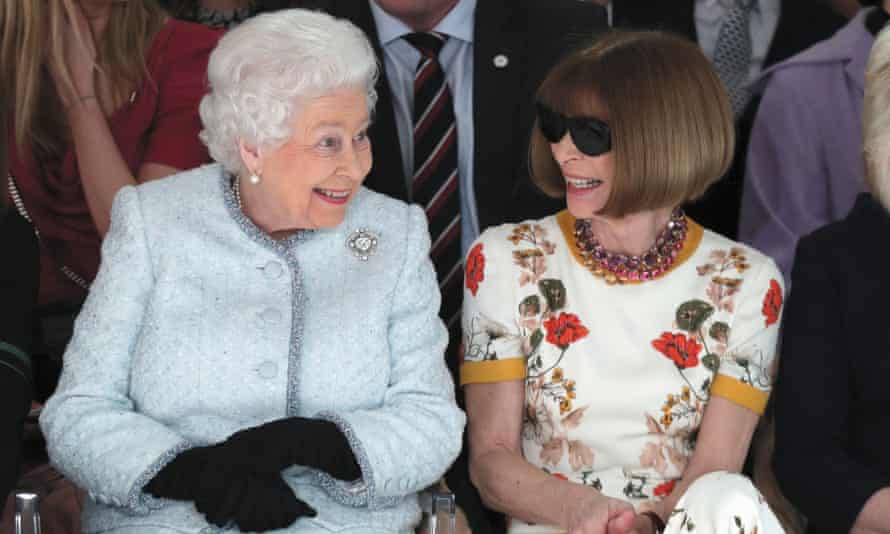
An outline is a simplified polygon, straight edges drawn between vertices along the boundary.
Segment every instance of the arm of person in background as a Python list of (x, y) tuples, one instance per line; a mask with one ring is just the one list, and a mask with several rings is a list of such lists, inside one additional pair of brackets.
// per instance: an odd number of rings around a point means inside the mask
[(142, 329), (154, 278), (138, 190), (132, 187), (124, 187), (115, 199), (110, 230), (102, 245), (102, 260), (99, 272), (76, 322), (74, 333), (65, 353), (63, 371), (56, 391), (46, 404), (40, 418), (41, 428), (47, 440), (47, 449), (52, 463), (100, 503), (120, 507), (131, 514), (144, 514), (161, 503), (143, 492), (143, 487), (162, 468), (180, 452), (190, 447), (184, 438), (160, 422), (137, 412), (129, 394), (131, 359), (136, 339)]
[(7, 495), (14, 485), (19, 473), (24, 420), (30, 408), (33, 389), (33, 376), (29, 354), (33, 329), (34, 308), (36, 304), (39, 269), (39, 255), (36, 237), (31, 226), (12, 209), (2, 213), (4, 208), (0, 205), (0, 245), (6, 253), (0, 272), (0, 294), (4, 295), (0, 301), (0, 502), (4, 502)]
[(822, 162), (822, 148), (816, 141), (822, 129), (817, 119), (824, 115), (823, 110), (811, 106), (807, 98), (808, 86), (786, 69), (772, 74), (759, 107), (752, 130), (748, 152), (739, 226), (739, 240), (749, 244), (774, 259), (787, 280), (793, 261), (794, 251), (799, 237), (829, 222), (827, 196), (828, 178)]
[(524, 460), (521, 448), (521, 435), (525, 397), (525, 381), (526, 365), (521, 334), (513, 311), (515, 274), (511, 254), (501, 243), (508, 243), (503, 233), (512, 227), (500, 227), (485, 232), (471, 248), (466, 263), (467, 267), (462, 316), (465, 354), (461, 369), (461, 380), (464, 385), (468, 419), (470, 476), (485, 503), (492, 508), (527, 522), (559, 526), (575, 534), (618, 534), (629, 532), (635, 513), (628, 503), (607, 497), (591, 487), (562, 480), (548, 474)]
[[(666, 522), (677, 502), (691, 485), (701, 476), (715, 471), (740, 472), (746, 458), (755, 428), (766, 406), (773, 379), (783, 298), (782, 276), (771, 259), (763, 258), (758, 272), (753, 272), (742, 281), (741, 289), (734, 303), (735, 315), (726, 340), (727, 347), (720, 357), (719, 368), (711, 386), (710, 398), (705, 409), (694, 452), (680, 480), (666, 498), (657, 505), (656, 512)], [(708, 332), (704, 346), (715, 345), (720, 341)]]
[(169, 65), (162, 79), (157, 80), (159, 95), (158, 111), (147, 143), (143, 161), (134, 176), (114, 140), (106, 115), (98, 99), (95, 75), (96, 48), (90, 37), (89, 25), (80, 8), (75, 6), (76, 17), (70, 24), (78, 26), (80, 34), (86, 37), (84, 43), (71, 31), (66, 32), (66, 68), (72, 75), (74, 95), (60, 83), (55, 83), (65, 106), (85, 195), (94, 222), (101, 237), (108, 231), (111, 208), (115, 195), (121, 187), (167, 176), (203, 163), (207, 160), (206, 152), (198, 137), (200, 126), (198, 104), (204, 92), (204, 82), (209, 54), (215, 44), (215, 40), (196, 39), (197, 43), (169, 54)]
[[(837, 285), (826, 265), (826, 244), (806, 237), (798, 247), (792, 278), (793, 288), (784, 325), (782, 354), (776, 398), (776, 437), (773, 467), (782, 490), (796, 507), (815, 524), (827, 532), (890, 533), (890, 479), (849, 455), (847, 450), (850, 431), (848, 421), (854, 395), (849, 349), (844, 342), (842, 312)], [(881, 352), (872, 357), (885, 357)]]

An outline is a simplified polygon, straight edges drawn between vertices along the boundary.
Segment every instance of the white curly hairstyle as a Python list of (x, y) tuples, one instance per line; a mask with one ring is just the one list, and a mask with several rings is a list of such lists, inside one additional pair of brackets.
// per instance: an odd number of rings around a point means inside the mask
[(890, 212), (890, 31), (884, 29), (878, 35), (872, 47), (866, 69), (865, 93), (862, 118), (863, 132), (863, 149), (866, 166), (865, 180), (872, 194)]
[(240, 139), (251, 147), (274, 149), (285, 143), (292, 134), (291, 127), (301, 101), (326, 94), (342, 88), (358, 88), (366, 90), (369, 113), (373, 110), (376, 99), (375, 85), (379, 70), (374, 50), (362, 31), (351, 23), (320, 12), (298, 9), (288, 9), (253, 17), (227, 33), (212, 53), (208, 64), (209, 93), (204, 96), (200, 104), (200, 114), (204, 129), (200, 134), (212, 157), (228, 171), (237, 174), (244, 171), (238, 144)]

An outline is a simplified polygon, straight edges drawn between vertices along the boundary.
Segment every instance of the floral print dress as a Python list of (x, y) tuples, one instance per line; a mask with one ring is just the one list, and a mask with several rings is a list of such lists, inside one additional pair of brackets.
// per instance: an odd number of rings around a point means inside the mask
[[(704, 410), (711, 396), (720, 396), (760, 414), (766, 405), (774, 375), (776, 348), (783, 297), (783, 280), (773, 261), (757, 251), (717, 235), (689, 220), (687, 238), (671, 270), (657, 280), (610, 285), (585, 269), (573, 236), (575, 219), (566, 211), (539, 221), (499, 226), (486, 231), (471, 248), (466, 263), (463, 317), (464, 360), (461, 365), (461, 384), (524, 380), (526, 395), (522, 433), (523, 454), (528, 461), (555, 477), (595, 487), (607, 495), (629, 501), (640, 510), (670, 493), (692, 456)], [(511, 531), (523, 531), (521, 521), (513, 521)]]

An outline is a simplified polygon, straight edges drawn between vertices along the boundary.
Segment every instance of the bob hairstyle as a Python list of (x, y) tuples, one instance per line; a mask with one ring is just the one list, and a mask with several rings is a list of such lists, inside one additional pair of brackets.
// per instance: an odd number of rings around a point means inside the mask
[(879, 33), (872, 47), (866, 69), (865, 88), (862, 117), (863, 127), (863, 150), (865, 162), (865, 181), (872, 194), (890, 212), (890, 33), (885, 29)]
[(204, 128), (200, 135), (214, 160), (220, 163), (231, 173), (239, 174), (243, 169), (238, 143), (241, 139), (249, 146), (262, 149), (276, 149), (292, 136), (292, 123), (302, 101), (323, 95), (342, 88), (357, 88), (366, 92), (369, 112), (373, 110), (376, 99), (375, 85), (378, 74), (377, 60), (371, 44), (360, 29), (348, 22), (320, 12), (301, 9), (289, 9), (253, 17), (228, 32), (220, 41), (210, 57), (208, 68), (210, 91), (201, 101), (200, 114)]
[[(676, 206), (699, 197), (727, 171), (734, 154), (734, 119), (723, 84), (709, 62), (696, 45), (678, 37), (659, 32), (612, 31), (603, 35), (591, 46), (573, 53), (552, 69), (537, 92), (537, 100), (563, 115), (597, 117), (610, 124), (615, 170), (610, 196), (599, 214), (617, 217), (641, 211)], [(565, 196), (565, 181), (548, 143), (535, 120), (530, 143), (530, 167), (533, 180), (543, 191), (554, 197)]]

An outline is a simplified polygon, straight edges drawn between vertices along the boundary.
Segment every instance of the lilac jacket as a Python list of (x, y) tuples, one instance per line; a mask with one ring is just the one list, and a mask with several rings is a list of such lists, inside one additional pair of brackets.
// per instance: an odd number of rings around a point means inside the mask
[(751, 134), (741, 211), (739, 239), (771, 256), (788, 280), (798, 238), (828, 223), (843, 218), (852, 207), (857, 194), (864, 190), (861, 125), (865, 67), (874, 38), (865, 27), (864, 20), (868, 9), (864, 9), (832, 37), (767, 70), (755, 84), (754, 90), (764, 92)]

